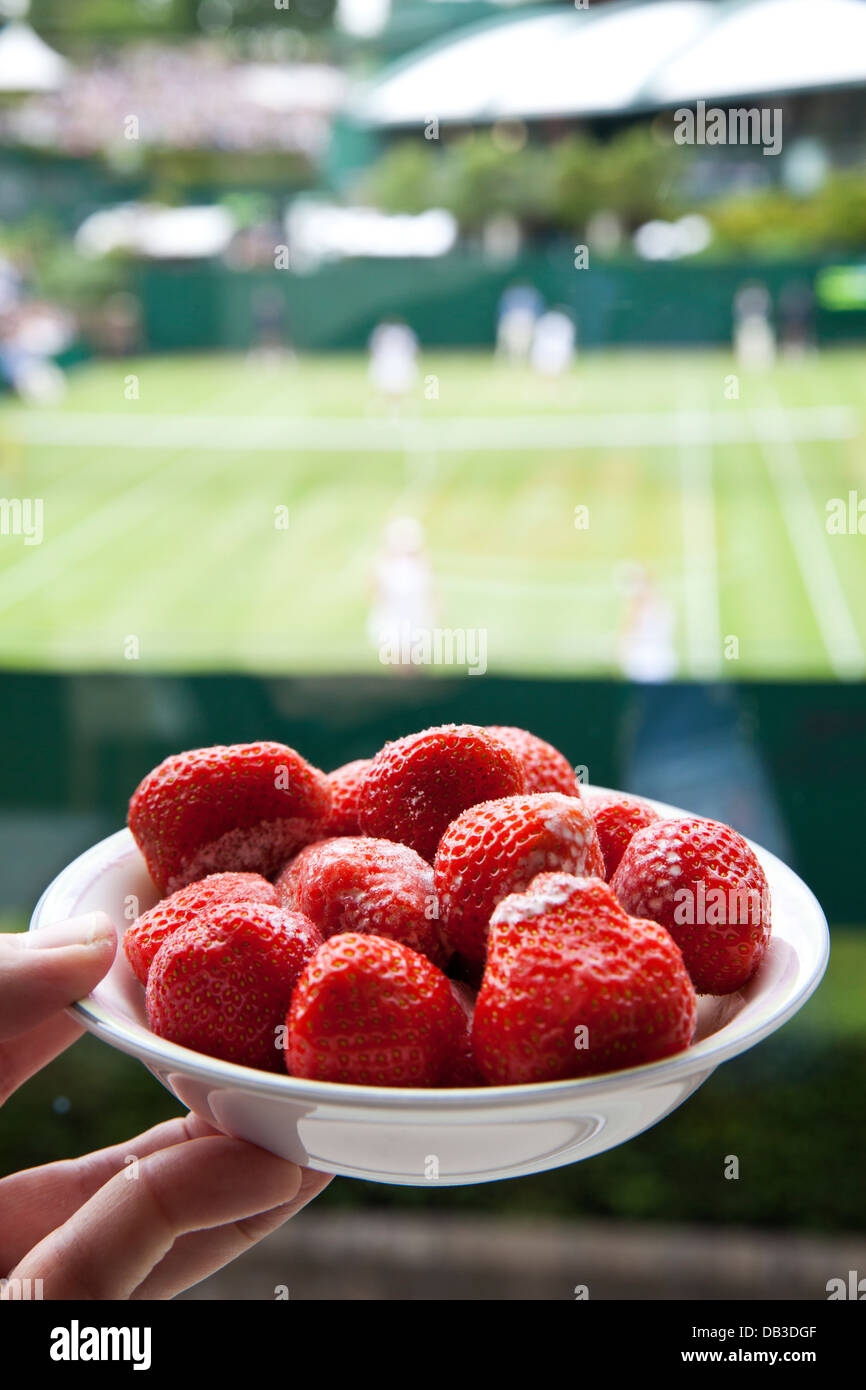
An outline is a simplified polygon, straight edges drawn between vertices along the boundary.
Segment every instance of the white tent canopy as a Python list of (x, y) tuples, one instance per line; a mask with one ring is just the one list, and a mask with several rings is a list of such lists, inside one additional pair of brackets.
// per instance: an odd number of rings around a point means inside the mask
[(659, 104), (671, 105), (699, 97), (712, 98), (815, 90), (866, 82), (866, 3), (858, 0), (764, 0), (754, 0), (749, 6), (725, 6), (716, 24), (658, 74), (652, 92)]
[(10, 21), (0, 31), (0, 93), (21, 94), (55, 91), (62, 86), (68, 71), (68, 63), (35, 33), (28, 24), (22, 21)]
[(353, 104), (353, 110), (363, 121), (382, 126), (422, 123), (435, 118), (445, 122), (498, 117), (509, 82), (518, 78), (524, 60), (535, 69), (571, 34), (575, 16), (560, 9), (516, 20), (491, 23), (465, 31), (463, 37), (423, 49), (415, 57), (399, 62), (362, 94), (359, 108)]
[(709, 0), (627, 0), (595, 10), (546, 9), (538, 13), (487, 21), (398, 62), (354, 96), (352, 114), (375, 127), (397, 127), (424, 124), (435, 118), (445, 123), (603, 114), (664, 107), (711, 97), (814, 90), (866, 82), (866, 0)]

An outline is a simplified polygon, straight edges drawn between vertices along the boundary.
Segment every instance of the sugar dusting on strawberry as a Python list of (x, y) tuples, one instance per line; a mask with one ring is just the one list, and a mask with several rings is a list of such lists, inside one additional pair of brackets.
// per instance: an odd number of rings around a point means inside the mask
[(463, 810), (487, 800), (521, 793), (526, 785), (522, 764), (514, 751), (483, 728), (465, 724), (434, 727), (387, 744), (373, 759), (364, 782), (361, 824), (364, 834), (408, 844), (431, 863), (443, 832)]
[(440, 841), (434, 865), (435, 881), (442, 921), (442, 934), (448, 948), (479, 974), (484, 962), (490, 913), (502, 898), (525, 887), (537, 874), (558, 869), (577, 874), (603, 875), (603, 865), (592, 814), (581, 800), (555, 792), (499, 799), (472, 807), (452, 822)]
[(158, 888), (164, 895), (214, 872), (249, 871), (272, 877), (298, 848), (316, 838), (330, 810), (330, 790), (326, 776), (292, 749), (279, 743), (264, 742), (199, 749), (169, 757), (144, 778), (130, 800), (128, 824)]
[(280, 903), (303, 912), (315, 922), (325, 939), (341, 932), (365, 932), (399, 941), (444, 967), (447, 958), (440, 934), (432, 867), (408, 846), (370, 837), (336, 837), (309, 845), (294, 858), (275, 882)]
[(663, 925), (679, 944), (697, 992), (721, 995), (739, 990), (754, 976), (766, 953), (772, 932), (769, 890), (762, 867), (747, 841), (728, 825), (701, 817), (688, 817), (660, 821), (638, 832), (630, 841), (610, 884), (626, 910), (634, 915), (649, 918)]
[(696, 1018), (696, 996), (679, 950), (670, 935), (655, 923), (629, 919), (605, 881), (556, 873), (538, 876), (524, 893), (507, 897), (492, 914), (487, 962), (474, 1013), (473, 1044), (477, 1065), (489, 1084), (509, 1085), (578, 1078), (657, 1060), (685, 1049), (692, 1039)]

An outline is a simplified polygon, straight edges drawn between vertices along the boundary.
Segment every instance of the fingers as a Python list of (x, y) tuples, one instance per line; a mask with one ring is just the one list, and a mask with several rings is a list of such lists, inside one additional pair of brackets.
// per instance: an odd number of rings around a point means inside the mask
[(51, 1061), (80, 1036), (83, 1029), (65, 1014), (57, 1014), (24, 1036), (0, 1044), (0, 1106), (28, 1079)]
[(16, 1173), (0, 1181), (0, 1272), (10, 1268), (49, 1233), (59, 1227), (117, 1173), (130, 1174), (129, 1157), (141, 1159), (152, 1153), (195, 1138), (213, 1135), (218, 1132), (194, 1115), (188, 1114), (163, 1123), (127, 1141), (81, 1157), (40, 1166)]
[(330, 1183), (332, 1176), (303, 1168), (300, 1189), (292, 1201), (253, 1217), (211, 1230), (199, 1231), (180, 1237), (169, 1252), (131, 1296), (135, 1300), (166, 1300), (198, 1283), (226, 1265), (271, 1233), (302, 1209)]
[(0, 1043), (15, 1038), (33, 1029), (91, 991), (108, 970), (116, 948), (116, 931), (105, 913), (97, 912), (45, 927), (34, 932), (0, 936)]
[(169, 1252), (177, 1239), (191, 1232), (239, 1222), (294, 1201), (301, 1189), (301, 1169), (240, 1140), (214, 1136), (194, 1139), (148, 1155), (137, 1166), (137, 1179), (129, 1180), (124, 1172), (116, 1174), (61, 1226), (48, 1235), (10, 1271), (10, 1277), (42, 1279), (46, 1299), (128, 1299)]

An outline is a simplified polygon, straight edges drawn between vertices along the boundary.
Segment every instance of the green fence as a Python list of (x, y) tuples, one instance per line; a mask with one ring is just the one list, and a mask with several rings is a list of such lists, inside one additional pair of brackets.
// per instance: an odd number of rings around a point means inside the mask
[[(730, 342), (733, 297), (746, 280), (765, 283), (775, 303), (786, 286), (804, 283), (811, 286), (828, 261), (683, 263), (591, 262), (589, 269), (575, 270), (573, 249), (559, 244), (504, 264), (489, 263), (481, 254), (464, 249), (438, 259), (357, 259), (325, 265), (305, 276), (286, 270), (232, 271), (217, 263), (140, 267), (135, 280), (143, 303), (148, 345), (154, 350), (246, 349), (255, 339), (255, 309), (265, 295), (279, 299), (292, 343), (303, 350), (356, 349), (364, 346), (376, 322), (396, 314), (410, 323), (426, 346), (484, 347), (493, 342), (498, 301), (505, 287), (518, 279), (533, 282), (550, 305), (566, 305), (576, 316), (582, 346), (726, 344)], [(866, 337), (866, 310), (830, 311), (819, 306), (814, 324), (818, 340), (826, 344)]]

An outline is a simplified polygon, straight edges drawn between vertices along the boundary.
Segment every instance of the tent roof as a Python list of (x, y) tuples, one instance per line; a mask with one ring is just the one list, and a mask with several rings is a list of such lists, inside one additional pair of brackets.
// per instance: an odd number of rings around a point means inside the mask
[(652, 91), (659, 104), (674, 104), (682, 100), (814, 90), (866, 82), (866, 4), (861, 0), (799, 0), (751, 0), (747, 4), (726, 2), (716, 23), (657, 75)]
[(443, 122), (476, 122), (503, 118), (596, 115), (665, 107), (704, 98), (811, 90), (866, 82), (866, 0), (767, 0), (625, 0), (602, 9), (572, 10), (560, 6), (488, 20), (428, 46), (389, 67), (362, 90), (352, 103), (355, 116), (378, 127), (413, 126), (437, 118)]
[(62, 85), (68, 70), (68, 63), (35, 33), (28, 23), (21, 21), (10, 21), (0, 31), (0, 93), (26, 93), (54, 91)]

